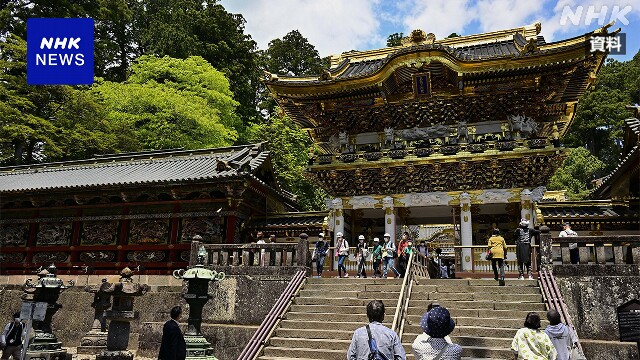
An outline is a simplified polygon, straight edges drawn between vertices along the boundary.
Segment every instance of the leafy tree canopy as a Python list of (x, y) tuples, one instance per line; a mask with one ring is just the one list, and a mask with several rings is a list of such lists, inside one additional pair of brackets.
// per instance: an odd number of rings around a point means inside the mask
[(386, 42), (387, 47), (401, 46), (402, 42), (403, 34), (401, 31), (400, 33), (396, 33), (390, 34), (387, 38), (387, 44)]
[(265, 123), (252, 125), (248, 133), (250, 141), (257, 142), (269, 139), (267, 145), (273, 160), (275, 174), (279, 184), (285, 189), (298, 196), (298, 201), (305, 210), (320, 210), (324, 205), (325, 192), (304, 176), (309, 158), (309, 152), (312, 142), (307, 133), (299, 128), (291, 119), (282, 112), (278, 111)]
[(270, 42), (267, 50), (263, 53), (266, 70), (273, 73), (299, 76), (308, 75), (319, 75), (323, 67), (323, 64), (318, 52), (298, 30), (293, 30), (287, 34), (281, 39), (275, 39)]
[(9, 35), (0, 45), (0, 162), (4, 165), (16, 165), (44, 161), (70, 160), (89, 157), (93, 154), (113, 151), (119, 135), (111, 130), (110, 125), (103, 120), (104, 111), (102, 105), (86, 88), (65, 86), (29, 86), (26, 82), (26, 42), (16, 35)]
[(237, 138), (237, 128), (241, 126), (238, 118), (234, 112), (237, 102), (233, 100), (227, 79), (201, 57), (190, 57), (184, 60), (167, 57), (143, 56), (132, 66), (131, 75), (126, 83), (119, 83), (104, 81), (94, 87), (94, 91), (105, 103), (108, 121), (115, 127), (130, 135), (129, 143), (130, 150), (174, 148), (181, 147), (192, 149), (207, 147), (230, 146)]
[(591, 154), (587, 149), (581, 147), (572, 149), (571, 148), (569, 156), (565, 160), (562, 165), (551, 178), (548, 188), (551, 190), (567, 190), (567, 194), (570, 200), (581, 200), (586, 198), (589, 193), (588, 185), (594, 180), (605, 166), (603, 162)]

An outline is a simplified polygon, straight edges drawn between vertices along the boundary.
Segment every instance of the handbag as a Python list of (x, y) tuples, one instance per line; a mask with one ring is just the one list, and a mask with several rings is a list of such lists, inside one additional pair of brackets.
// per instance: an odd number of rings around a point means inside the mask
[(493, 259), (493, 255), (491, 251), (492, 250), (488, 250), (486, 254), (486, 260), (491, 260)]
[(570, 354), (569, 360), (587, 360), (584, 354), (580, 351), (578, 347), (573, 347)]
[(314, 260), (318, 259), (317, 258), (317, 249), (314, 249), (312, 253), (311, 259)]

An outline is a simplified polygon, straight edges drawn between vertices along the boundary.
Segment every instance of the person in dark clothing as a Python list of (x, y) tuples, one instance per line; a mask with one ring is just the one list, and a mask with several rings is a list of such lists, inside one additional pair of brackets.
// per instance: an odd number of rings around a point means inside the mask
[(15, 360), (19, 360), (21, 356), (23, 341), (25, 337), (24, 330), (24, 325), (20, 319), (20, 313), (18, 312), (13, 315), (14, 321), (7, 323), (0, 337), (0, 348), (2, 348), (2, 355), (1, 359), (5, 360), (11, 357)]
[(328, 252), (329, 246), (329, 242), (324, 240), (324, 234), (320, 233), (318, 237), (318, 241), (316, 243), (316, 268), (318, 277), (321, 277), (323, 270), (325, 257), (326, 257)]
[(514, 238), (516, 241), (516, 255), (518, 263), (519, 279), (524, 279), (525, 265), (529, 280), (533, 279), (531, 270), (532, 238), (540, 233), (540, 231), (529, 228), (529, 221), (525, 219), (522, 219), (514, 234)]
[(178, 322), (182, 314), (182, 310), (180, 306), (176, 306), (172, 308), (170, 313), (171, 319), (164, 324), (163, 328), (163, 332), (158, 360), (186, 360), (186, 344)]

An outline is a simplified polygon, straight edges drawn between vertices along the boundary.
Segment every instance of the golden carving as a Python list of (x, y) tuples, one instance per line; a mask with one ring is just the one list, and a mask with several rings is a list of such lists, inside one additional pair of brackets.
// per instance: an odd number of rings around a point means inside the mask
[(530, 220), (531, 218), (531, 214), (527, 213), (526, 215), (525, 213), (525, 218), (526, 220)]
[(392, 224), (392, 219), (390, 218), (387, 219), (387, 224)]
[(531, 210), (532, 206), (532, 205), (530, 200), (524, 200), (526, 201), (522, 202), (522, 209), (527, 210)]
[(388, 207), (388, 208), (385, 209), (385, 214), (388, 215), (392, 215), (394, 212), (393, 208)]
[(469, 219), (468, 216), (465, 215), (463, 218), (463, 219), (465, 223), (468, 222)]
[(470, 211), (470, 207), (469, 203), (464, 203), (462, 206), (462, 210), (463, 212), (467, 212)]

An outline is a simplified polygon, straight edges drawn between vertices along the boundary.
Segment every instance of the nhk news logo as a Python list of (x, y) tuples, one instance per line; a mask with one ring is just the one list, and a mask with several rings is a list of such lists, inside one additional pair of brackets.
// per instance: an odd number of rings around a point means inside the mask
[(29, 18), (27, 22), (27, 84), (32, 85), (73, 85), (92, 84), (94, 77), (94, 24), (93, 19), (87, 18)]

